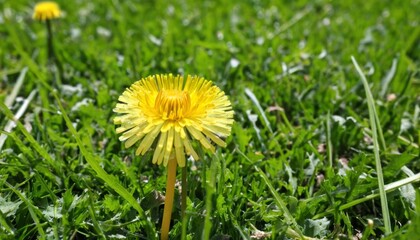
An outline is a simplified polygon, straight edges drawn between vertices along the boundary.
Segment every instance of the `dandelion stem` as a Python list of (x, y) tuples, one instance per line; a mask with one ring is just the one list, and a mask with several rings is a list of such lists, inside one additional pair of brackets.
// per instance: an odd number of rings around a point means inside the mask
[(187, 229), (187, 218), (185, 213), (187, 205), (187, 200), (186, 202), (187, 194), (187, 168), (186, 166), (182, 168), (182, 181), (181, 206), (182, 227), (182, 232), (181, 239), (186, 239)]
[(48, 60), (49, 62), (53, 62), (53, 60), (55, 57), (54, 49), (53, 44), (53, 35), (52, 31), (51, 22), (48, 18), (46, 21), (47, 31), (47, 42)]
[(186, 179), (187, 171), (185, 166), (183, 169), (182, 167), (182, 193), (181, 198), (182, 196), (181, 203), (181, 214), (183, 220), (185, 216), (186, 205), (187, 189), (187, 183)]
[(171, 220), (171, 216), (172, 212), (174, 196), (174, 192), (176, 176), (176, 172), (177, 162), (175, 158), (169, 160), (168, 166), (167, 181), (166, 189), (165, 202), (161, 232), (161, 240), (167, 240), (168, 238), (169, 229)]
[(46, 21), (47, 33), (47, 42), (48, 66), (54, 70), (56, 68), (58, 72), (58, 76), (54, 78), (56, 79), (55, 84), (60, 87), (61, 83), (61, 79), (63, 78), (62, 72), (63, 74), (62, 66), (57, 57), (54, 50), (53, 39), (53, 33), (52, 29), (51, 22), (48, 18)]

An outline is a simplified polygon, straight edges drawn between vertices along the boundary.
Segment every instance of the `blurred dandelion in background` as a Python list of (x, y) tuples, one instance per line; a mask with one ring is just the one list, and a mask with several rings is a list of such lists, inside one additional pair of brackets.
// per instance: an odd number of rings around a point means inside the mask
[(51, 23), (51, 19), (55, 19), (60, 17), (62, 13), (58, 4), (54, 2), (47, 1), (45, 2), (40, 2), (35, 5), (33, 15), (33, 19), (40, 21), (45, 21), (46, 26), (47, 30), (47, 40), (48, 62), (48, 66), (54, 74), (56, 68), (58, 72), (58, 76), (53, 77), (57, 80), (53, 82), (58, 86), (61, 86), (61, 79), (63, 78), (62, 73), (63, 73), (61, 64), (56, 55), (54, 50), (53, 39), (53, 33)]
[(61, 12), (58, 4), (54, 2), (40, 2), (35, 5), (33, 16), (34, 19), (42, 21), (49, 20), (53, 19), (58, 18), (61, 16)]

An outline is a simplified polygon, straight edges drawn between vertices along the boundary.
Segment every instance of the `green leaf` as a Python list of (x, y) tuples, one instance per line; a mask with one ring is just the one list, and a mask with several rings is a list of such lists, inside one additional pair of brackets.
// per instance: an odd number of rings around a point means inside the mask
[(110, 195), (106, 195), (104, 201), (103, 199), (103, 204), (105, 208), (109, 211), (114, 212), (120, 208), (120, 204), (118, 200), (114, 196)]
[(310, 219), (306, 219), (304, 225), (304, 234), (309, 236), (316, 237), (325, 237), (329, 232), (328, 228), (330, 223), (330, 222), (325, 216), (324, 218), (315, 220)]
[(13, 201), (8, 201), (4, 198), (1, 195), (0, 198), (0, 211), (7, 217), (14, 215), (15, 215), (17, 210), (22, 202), (23, 201), (11, 202)]
[(383, 169), (385, 177), (390, 177), (395, 176), (396, 173), (400, 171), (402, 167), (409, 163), (414, 159), (416, 158), (416, 156), (412, 154), (407, 153), (404, 153), (400, 154), (392, 154), (385, 156), (390, 159), (388, 165)]

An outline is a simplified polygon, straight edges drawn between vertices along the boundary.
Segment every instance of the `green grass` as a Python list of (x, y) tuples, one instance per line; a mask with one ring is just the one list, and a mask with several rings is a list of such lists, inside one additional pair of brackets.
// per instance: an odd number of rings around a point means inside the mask
[[(235, 123), (226, 148), (218, 149), (214, 155), (201, 151), (202, 160), (187, 163), (188, 196), (185, 222), (181, 218), (180, 193), (176, 190), (170, 237), (174, 239), (251, 239), (260, 234), (262, 239), (314, 238), (335, 239), (379, 239), (415, 239), (420, 233), (420, 184), (420, 127), (420, 52), (419, 1), (261, 1), (111, 1), (58, 1), (64, 13), (63, 17), (52, 22), (55, 50), (63, 68), (61, 84), (56, 80), (60, 73), (48, 67), (45, 24), (31, 19), (34, 1), (0, 1), (0, 133), (7, 137), (0, 149), (0, 239), (158, 239), (163, 210), (166, 176), (166, 168), (151, 164), (152, 152), (140, 157), (120, 143), (112, 121), (118, 97), (130, 84), (142, 77), (157, 73), (196, 74), (213, 81), (228, 94), (235, 111)], [(16, 126), (9, 133), (10, 121), (19, 111), (21, 115)], [(180, 168), (177, 176), (180, 183), (182, 172)]]

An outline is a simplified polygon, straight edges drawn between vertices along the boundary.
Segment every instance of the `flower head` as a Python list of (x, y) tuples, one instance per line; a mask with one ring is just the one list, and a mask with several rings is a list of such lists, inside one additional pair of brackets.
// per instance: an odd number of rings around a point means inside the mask
[(60, 17), (61, 13), (60, 9), (57, 3), (53, 2), (45, 1), (47, 2), (41, 2), (36, 4), (34, 9), (33, 18), (37, 20), (48, 20)]
[(155, 75), (139, 80), (126, 89), (120, 97), (114, 112), (123, 114), (114, 118), (114, 123), (120, 126), (116, 129), (117, 133), (123, 133), (119, 139), (125, 142), (125, 146), (129, 147), (140, 141), (136, 154), (144, 154), (152, 147), (153, 143), (155, 148), (152, 162), (158, 164), (162, 163), (166, 166), (172, 154), (175, 157), (179, 166), (185, 167), (185, 154), (192, 155), (195, 160), (199, 158), (191, 143), (192, 138), (198, 140), (204, 148), (214, 151), (215, 149), (211, 141), (221, 146), (227, 145), (221, 138), (230, 135), (231, 127), (233, 123), (233, 112), (230, 101), (221, 89), (213, 85), (212, 82), (196, 76), (188, 76), (185, 81), (183, 76)]

